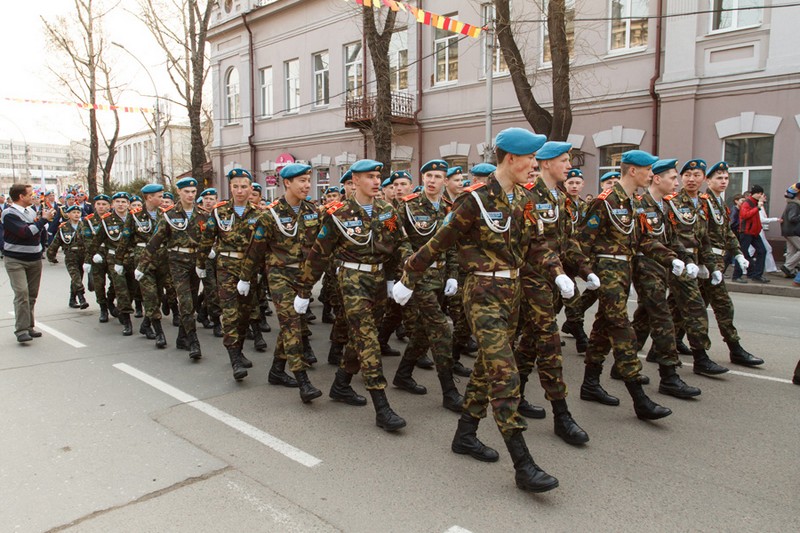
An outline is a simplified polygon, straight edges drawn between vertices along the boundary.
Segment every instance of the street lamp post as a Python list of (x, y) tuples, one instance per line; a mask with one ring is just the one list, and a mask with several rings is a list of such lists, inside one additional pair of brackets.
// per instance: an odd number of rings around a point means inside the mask
[(123, 50), (137, 61), (144, 70), (149, 78), (153, 86), (156, 101), (155, 106), (155, 125), (157, 168), (158, 181), (163, 183), (163, 169), (161, 145), (160, 116), (159, 94), (156, 85), (152, 76), (147, 68), (138, 57), (121, 44), (113, 41), (111, 44)]

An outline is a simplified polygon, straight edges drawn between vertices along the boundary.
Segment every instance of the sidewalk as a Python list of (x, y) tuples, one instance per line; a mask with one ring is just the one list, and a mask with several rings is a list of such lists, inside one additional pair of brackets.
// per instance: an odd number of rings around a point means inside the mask
[[(764, 276), (772, 282), (765, 284), (749, 281), (747, 284), (735, 283), (731, 281), (730, 277), (725, 277), (725, 283), (729, 292), (735, 292), (789, 297), (800, 298), (800, 287), (793, 286), (793, 279), (785, 277), (781, 271), (774, 273), (768, 273)], [(732, 269), (728, 268), (728, 274), (732, 273)]]

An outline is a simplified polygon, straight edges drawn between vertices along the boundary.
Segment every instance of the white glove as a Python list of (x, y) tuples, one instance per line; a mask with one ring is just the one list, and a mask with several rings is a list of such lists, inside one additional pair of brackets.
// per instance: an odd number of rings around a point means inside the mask
[(198, 278), (203, 279), (206, 277), (206, 271), (205, 269), (201, 269), (197, 267), (195, 267), (195, 271), (198, 277)]
[(123, 275), (124, 273), (124, 269), (123, 265), (122, 265), (116, 264), (118, 265), (114, 265), (114, 271), (115, 271), (117, 275)]
[(298, 294), (294, 300), (294, 308), (297, 313), (301, 315), (305, 314), (309, 306), (310, 300), (306, 298), (301, 298)]
[(83, 265), (83, 270), (85, 274), (89, 274), (91, 271), (92, 265), (89, 263), (87, 263)]
[(403, 306), (407, 304), (413, 294), (413, 290), (408, 288), (401, 282), (396, 282), (394, 286), (392, 291), (394, 300), (400, 305)]
[(96, 264), (101, 264), (103, 261), (103, 257), (99, 254), (94, 254), (92, 258), (92, 261)]
[(715, 271), (711, 273), (711, 285), (715, 285), (713, 286), (719, 285), (722, 281), (723, 277), (721, 272), (719, 271)]
[(239, 280), (237, 284), (237, 292), (242, 296), (246, 296), (249, 294), (250, 288), (251, 283), (243, 280)]
[(739, 254), (735, 256), (735, 260), (738, 264), (743, 274), (747, 274), (747, 271), (749, 267), (749, 263), (747, 259), (741, 254)]
[(212, 248), (209, 253), (208, 256), (208, 258), (212, 260), (216, 257), (216, 253), (214, 249)]
[(388, 298), (392, 300), (394, 300), (393, 294), (393, 290), (395, 283), (395, 281), (391, 280), (387, 280), (386, 282), (387, 294)]
[[(559, 274), (555, 279), (555, 283), (560, 291), (563, 298), (570, 298), (574, 296), (574, 290), (575, 286), (573, 281), (565, 274)], [(597, 281), (599, 288), (599, 278)], [(591, 276), (595, 276), (592, 273)]]
[(145, 273), (141, 271), (137, 268), (134, 272), (134, 277), (136, 281), (139, 281), (144, 277)]
[(679, 276), (682, 274), (685, 269), (685, 263), (682, 261), (678, 259), (674, 259), (672, 262), (672, 272), (675, 276)]
[(586, 283), (587, 281), (586, 288), (588, 290), (596, 290), (600, 288), (601, 284), (598, 275), (591, 273), (587, 275)]
[(688, 263), (685, 268), (687, 277), (690, 279), (694, 279), (697, 278), (699, 273), (700, 269), (696, 264), (692, 263)]
[(708, 269), (705, 265), (701, 265), (697, 268), (699, 269), (697, 277), (701, 279), (707, 279), (710, 277), (710, 273)]
[(458, 283), (456, 279), (450, 278), (446, 280), (444, 291), (444, 296), (453, 296), (457, 293), (458, 287)]

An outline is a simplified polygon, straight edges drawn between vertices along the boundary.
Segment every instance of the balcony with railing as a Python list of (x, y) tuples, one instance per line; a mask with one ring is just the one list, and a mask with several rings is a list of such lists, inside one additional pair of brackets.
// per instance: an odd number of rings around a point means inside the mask
[[(370, 127), (375, 117), (377, 101), (377, 95), (373, 94), (362, 97), (348, 97), (345, 103), (346, 111), (345, 126), (353, 128), (365, 129)], [(414, 96), (407, 93), (399, 92), (393, 92), (391, 96), (391, 104), (390, 119), (392, 123), (401, 124), (414, 124)]]

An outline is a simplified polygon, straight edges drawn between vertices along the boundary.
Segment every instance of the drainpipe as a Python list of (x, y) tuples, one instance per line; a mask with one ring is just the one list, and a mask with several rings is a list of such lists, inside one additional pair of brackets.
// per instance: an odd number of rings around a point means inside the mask
[(249, 120), (250, 124), (250, 133), (248, 137), (248, 144), (250, 152), (250, 168), (252, 173), (256, 175), (256, 147), (254, 142), (255, 132), (255, 107), (254, 58), (254, 50), (253, 35), (247, 20), (247, 11), (242, 16), (243, 23), (248, 33), (248, 54), (249, 84), (250, 116)]
[[(418, 134), (417, 147), (418, 167), (421, 167), (423, 139), (423, 130), (418, 118), (423, 106), (422, 71), (422, 29), (420, 24), (415, 24), (415, 30), (417, 35), (416, 54), (416, 63), (415, 67), (416, 71), (417, 106), (413, 116), (414, 124), (416, 125)], [(423, 0), (418, 0), (417, 4), (419, 9), (423, 9)], [(421, 184), (421, 177), (419, 177), (420, 182)]]
[[(369, 56), (367, 48), (368, 44), (366, 38), (366, 32), (362, 30), (362, 103), (362, 113), (369, 115), (370, 111), (368, 89), (368, 73), (369, 71), (367, 63)], [(363, 158), (368, 159), (368, 129), (362, 129), (363, 141)], [(374, 115), (372, 119), (374, 122)]]
[(656, 90), (656, 84), (661, 75), (662, 30), (663, 0), (658, 0), (657, 5), (656, 31), (655, 62), (654, 74), (650, 81), (649, 91), (653, 102), (652, 105), (652, 154), (659, 154), (659, 133), (660, 111), (660, 97)]

